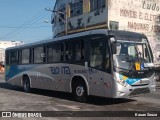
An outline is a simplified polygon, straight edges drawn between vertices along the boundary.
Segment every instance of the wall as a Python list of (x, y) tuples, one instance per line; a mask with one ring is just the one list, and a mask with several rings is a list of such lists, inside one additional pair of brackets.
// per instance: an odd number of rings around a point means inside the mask
[[(55, 6), (55, 9), (53, 10), (63, 10), (63, 12), (67, 12), (68, 14), (68, 33), (78, 32), (83, 31), (90, 29), (103, 28), (108, 28), (107, 24), (108, 12), (108, 8), (103, 8), (96, 11), (90, 12), (89, 11), (89, 0), (83, 0), (83, 14), (78, 16), (72, 17), (70, 17), (69, 12), (70, 11), (69, 4), (72, 3), (78, 2), (80, 0), (58, 0)], [(55, 24), (53, 26), (53, 32), (55, 36), (58, 33), (64, 33), (65, 27), (65, 23), (63, 22), (59, 22), (58, 24), (58, 17), (55, 17)], [(52, 16), (56, 15), (55, 14), (54, 12)], [(107, 7), (107, 2), (106, 5)]]
[(108, 11), (109, 17), (109, 22), (111, 21), (115, 21), (119, 22), (119, 29), (122, 30), (126, 30), (133, 31), (141, 33), (144, 33), (148, 37), (152, 50), (154, 54), (154, 61), (156, 65), (160, 64), (160, 56), (159, 58), (160, 52), (160, 0), (110, 0), (108, 1), (109, 7), (109, 13)]
[[(54, 10), (62, 10), (63, 12), (67, 12), (68, 22), (67, 30), (68, 28), (68, 33), (78, 32), (87, 30), (91, 29), (104, 28), (110, 29), (111, 28), (110, 23), (112, 21), (116, 23), (116, 24), (113, 28), (121, 30), (125, 30), (143, 33), (148, 37), (152, 50), (154, 54), (154, 60), (155, 64), (160, 66), (160, 0), (106, 0), (106, 5), (107, 7), (93, 12), (89, 12), (89, 0), (83, 0), (83, 15), (81, 15), (73, 17), (69, 17), (70, 11), (69, 4), (72, 3), (78, 2), (80, 0), (57, 0), (57, 2)], [(66, 27), (64, 22), (58, 22), (59, 17), (56, 17), (55, 22), (53, 26), (53, 32), (54, 36), (58, 34), (60, 34), (64, 35), (65, 30), (65, 26)], [(54, 18), (54, 12), (52, 18)]]

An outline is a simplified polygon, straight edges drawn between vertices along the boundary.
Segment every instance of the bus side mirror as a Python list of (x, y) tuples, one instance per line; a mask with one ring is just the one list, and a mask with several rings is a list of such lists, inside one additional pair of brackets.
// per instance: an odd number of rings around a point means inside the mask
[(117, 52), (117, 48), (116, 41), (118, 40), (116, 40), (114, 35), (109, 35), (109, 38), (111, 42), (111, 48), (112, 54), (116, 54)]
[(111, 49), (113, 54), (116, 54), (117, 52), (117, 48), (116, 50), (117, 47), (115, 42), (114, 41), (111, 45)]

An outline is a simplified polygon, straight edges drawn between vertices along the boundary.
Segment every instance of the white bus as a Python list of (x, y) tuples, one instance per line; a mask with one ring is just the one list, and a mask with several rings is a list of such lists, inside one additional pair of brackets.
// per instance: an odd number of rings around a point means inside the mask
[(22, 86), (26, 92), (30, 92), (31, 88), (47, 89), (50, 90), (67, 92), (72, 93), (76, 100), (81, 102), (85, 102), (89, 95), (113, 98), (124, 98), (141, 94), (152, 93), (155, 89), (155, 75), (152, 52), (146, 36), (142, 34), (125, 31), (118, 31), (102, 29), (97, 30), (93, 30), (64, 36), (29, 44), (19, 46), (6, 49), (6, 69), (5, 76), (6, 82), (15, 85)]

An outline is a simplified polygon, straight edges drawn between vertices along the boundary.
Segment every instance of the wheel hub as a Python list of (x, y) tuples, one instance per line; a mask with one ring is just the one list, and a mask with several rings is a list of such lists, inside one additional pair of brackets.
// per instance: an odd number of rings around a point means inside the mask
[(28, 81), (25, 81), (24, 88), (25, 91), (29, 91), (28, 90), (30, 86)]
[(77, 96), (83, 96), (84, 92), (84, 88), (82, 86), (78, 86), (76, 89), (76, 92)]

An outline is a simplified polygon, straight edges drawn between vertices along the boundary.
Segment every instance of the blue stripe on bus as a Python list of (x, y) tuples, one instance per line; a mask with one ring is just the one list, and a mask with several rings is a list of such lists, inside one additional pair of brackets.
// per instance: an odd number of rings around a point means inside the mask
[(131, 85), (139, 81), (140, 80), (142, 79), (138, 78), (129, 78), (123, 75), (119, 74), (119, 78), (124, 81), (130, 85)]
[(5, 73), (6, 81), (7, 81), (11, 78), (20, 73), (25, 71), (29, 69), (31, 69), (40, 65), (13, 65), (11, 66), (6, 66), (6, 75)]
[(142, 79), (138, 78), (134, 79), (129, 78), (125, 81), (130, 85), (131, 85), (139, 81), (140, 80)]

